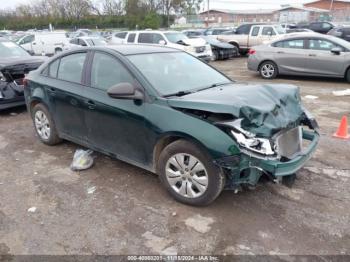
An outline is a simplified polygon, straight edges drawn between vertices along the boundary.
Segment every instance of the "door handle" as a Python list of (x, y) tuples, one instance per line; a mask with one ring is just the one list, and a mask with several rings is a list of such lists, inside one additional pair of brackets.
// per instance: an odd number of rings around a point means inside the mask
[(314, 54), (309, 54), (310, 57), (316, 57), (318, 55)]
[(90, 100), (89, 99), (86, 103), (88, 107), (90, 110), (94, 110), (96, 106), (94, 102)]
[(285, 54), (285, 52), (283, 51), (279, 51), (276, 53), (281, 54)]

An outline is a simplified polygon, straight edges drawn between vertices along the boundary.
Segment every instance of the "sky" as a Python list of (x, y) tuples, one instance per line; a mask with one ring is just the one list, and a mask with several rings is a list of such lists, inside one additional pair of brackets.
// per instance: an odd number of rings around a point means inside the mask
[[(223, 9), (235, 9), (239, 10), (250, 9), (268, 9), (279, 8), (281, 4), (300, 4), (306, 2), (310, 2), (307, 0), (210, 0), (210, 8)], [(17, 5), (23, 3), (28, 3), (32, 0), (0, 0), (0, 9), (14, 8)], [(208, 0), (204, 0), (205, 4)], [(206, 4), (204, 8), (206, 9)]]

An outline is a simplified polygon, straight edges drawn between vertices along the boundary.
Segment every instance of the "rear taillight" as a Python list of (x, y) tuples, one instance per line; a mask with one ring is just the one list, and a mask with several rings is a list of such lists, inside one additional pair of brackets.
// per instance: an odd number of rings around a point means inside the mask
[(257, 52), (253, 49), (250, 49), (248, 52), (249, 55), (253, 55)]
[(28, 80), (25, 78), (23, 78), (22, 83), (23, 83), (23, 87), (26, 88), (28, 84)]

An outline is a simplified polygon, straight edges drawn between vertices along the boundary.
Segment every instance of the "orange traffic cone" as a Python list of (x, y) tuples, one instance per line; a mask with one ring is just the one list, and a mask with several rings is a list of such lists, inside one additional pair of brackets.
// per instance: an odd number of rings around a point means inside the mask
[(348, 133), (348, 128), (347, 117), (345, 116), (343, 116), (341, 120), (340, 126), (339, 127), (337, 131), (333, 136), (334, 137), (342, 139), (349, 139), (350, 137), (350, 135)]

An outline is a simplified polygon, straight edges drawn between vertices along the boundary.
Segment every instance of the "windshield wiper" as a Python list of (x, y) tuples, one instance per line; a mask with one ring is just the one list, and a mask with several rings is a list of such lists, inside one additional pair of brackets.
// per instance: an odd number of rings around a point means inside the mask
[(165, 95), (162, 97), (168, 97), (177, 96), (179, 97), (187, 95), (193, 93), (190, 91), (181, 91), (174, 93)]
[(212, 88), (221, 86), (230, 84), (233, 82), (224, 82), (220, 83), (215, 83), (211, 85), (204, 88), (198, 89), (195, 91), (197, 92), (205, 90)]

